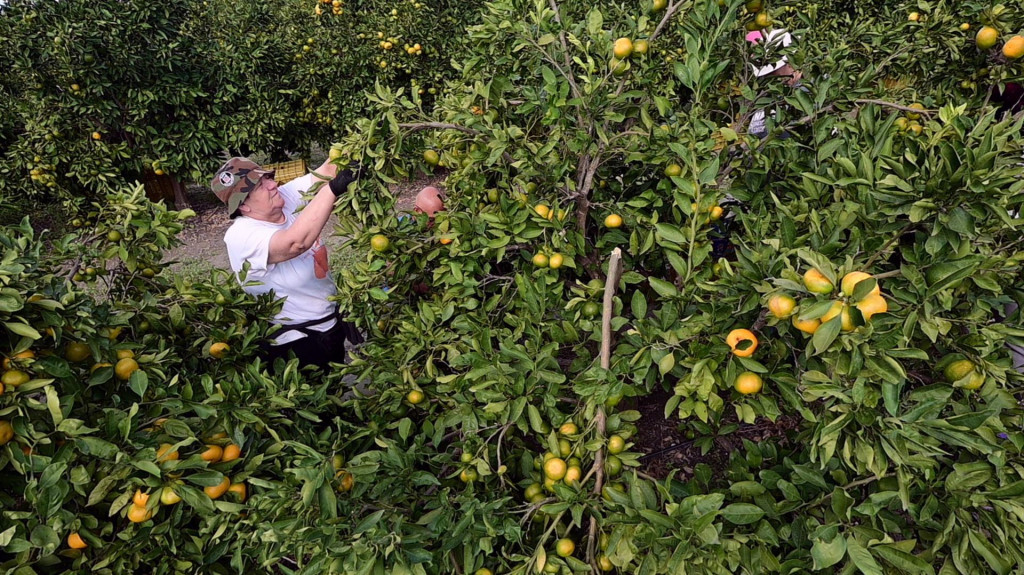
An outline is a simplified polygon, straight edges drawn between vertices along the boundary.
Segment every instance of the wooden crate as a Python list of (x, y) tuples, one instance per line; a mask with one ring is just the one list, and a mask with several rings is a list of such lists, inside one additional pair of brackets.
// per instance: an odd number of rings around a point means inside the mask
[(152, 171), (146, 170), (143, 175), (143, 182), (146, 194), (148, 199), (153, 202), (164, 200), (166, 206), (175, 206), (175, 185), (174, 178), (168, 174), (157, 175)]
[(300, 159), (286, 162), (269, 164), (262, 166), (265, 170), (275, 170), (275, 181), (279, 184), (284, 184), (299, 177), (306, 175), (307, 171), (306, 165), (304, 160)]

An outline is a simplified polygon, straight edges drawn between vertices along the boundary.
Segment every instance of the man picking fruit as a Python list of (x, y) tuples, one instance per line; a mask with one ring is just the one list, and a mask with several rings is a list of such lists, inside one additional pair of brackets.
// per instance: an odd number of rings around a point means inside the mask
[[(273, 321), (282, 326), (275, 339), (261, 346), (268, 362), (294, 353), (302, 363), (327, 368), (329, 361), (344, 362), (346, 341), (359, 344), (363, 340), (353, 324), (342, 320), (335, 304), (328, 300), (337, 293), (336, 283), (328, 274), (327, 248), (320, 237), (336, 201), (361, 174), (347, 169), (340, 172), (329, 160), (311, 173), (279, 186), (273, 173), (245, 158), (234, 157), (218, 168), (210, 186), (218, 198), (226, 204), (229, 216), (234, 220), (224, 237), (232, 269), (248, 294), (257, 295), (272, 292), (285, 303)], [(302, 194), (316, 189), (312, 198), (307, 203)]]

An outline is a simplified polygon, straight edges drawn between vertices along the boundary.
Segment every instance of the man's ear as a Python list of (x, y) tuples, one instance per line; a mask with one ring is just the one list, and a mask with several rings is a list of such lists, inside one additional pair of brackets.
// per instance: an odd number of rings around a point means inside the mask
[(248, 214), (250, 210), (250, 207), (246, 205), (243, 200), (243, 202), (238, 206), (237, 211), (242, 214)]

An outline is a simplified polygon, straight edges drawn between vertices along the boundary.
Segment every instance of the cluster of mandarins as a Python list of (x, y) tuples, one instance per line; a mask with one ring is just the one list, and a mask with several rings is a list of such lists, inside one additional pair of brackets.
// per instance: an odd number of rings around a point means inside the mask
[[(793, 325), (799, 330), (809, 335), (814, 334), (821, 325), (836, 317), (840, 317), (842, 331), (850, 332), (857, 328), (853, 315), (853, 309), (857, 309), (866, 323), (875, 315), (888, 311), (888, 305), (877, 282), (869, 292), (858, 299), (853, 299), (857, 284), (865, 280), (873, 279), (870, 274), (860, 271), (853, 271), (844, 276), (840, 285), (841, 289), (840, 298), (834, 301), (826, 313), (819, 318), (809, 318), (797, 314), (798, 308), (796, 300), (790, 295), (783, 293), (773, 294), (768, 301), (768, 309), (770, 314), (779, 319), (792, 318)], [(812, 268), (803, 275), (803, 283), (807, 290), (813, 294), (828, 295), (834, 291), (834, 284), (818, 270)]]
[[(794, 297), (784, 292), (772, 294), (767, 301), (768, 314), (780, 320), (791, 319), (793, 327), (806, 334), (813, 335), (824, 323), (839, 317), (842, 332), (851, 332), (858, 328), (853, 309), (857, 310), (866, 323), (874, 316), (888, 311), (888, 304), (880, 289), (878, 282), (868, 272), (854, 271), (845, 275), (840, 282), (841, 292), (824, 314), (819, 317), (809, 317), (801, 316), (798, 302)], [(758, 346), (758, 340), (755, 334), (747, 329), (734, 329), (726, 336), (726, 341), (735, 357), (752, 357)], [(828, 295), (833, 293), (835, 286), (821, 271), (812, 268), (803, 275), (803, 283), (808, 292), (819, 295)], [(763, 384), (762, 376), (750, 371), (745, 371), (737, 376), (733, 386), (740, 394), (749, 395), (761, 391)], [(871, 278), (875, 285), (864, 293), (856, 288), (858, 284)]]

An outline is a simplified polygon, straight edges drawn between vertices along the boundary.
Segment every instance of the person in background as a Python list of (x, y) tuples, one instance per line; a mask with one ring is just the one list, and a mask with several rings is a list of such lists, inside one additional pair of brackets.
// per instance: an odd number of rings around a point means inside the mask
[[(774, 77), (783, 78), (786, 84), (791, 87), (800, 87), (802, 74), (790, 65), (787, 58), (784, 54), (780, 59), (773, 63), (762, 65), (750, 64), (756, 77)], [(750, 32), (746, 35), (746, 40), (754, 46), (761, 44), (769, 54), (792, 45), (794, 37), (788, 32), (781, 29), (766, 31), (759, 30)], [(768, 136), (767, 117), (765, 109), (759, 109), (754, 112), (749, 124), (748, 132), (760, 138)]]
[[(329, 300), (337, 291), (336, 282), (330, 277), (327, 247), (320, 237), (336, 201), (359, 176), (350, 170), (339, 171), (329, 160), (311, 173), (279, 186), (274, 177), (274, 173), (245, 158), (235, 157), (224, 163), (217, 171), (211, 183), (212, 192), (224, 203), (233, 222), (224, 237), (231, 266), (247, 294), (258, 295), (271, 292), (285, 303), (272, 322), (282, 326), (273, 340), (261, 344), (266, 359), (271, 362), (294, 353), (301, 363), (326, 368), (330, 362), (343, 362), (345, 358), (345, 342), (360, 343), (362, 338), (355, 326), (339, 317), (337, 306)], [(307, 201), (302, 196), (311, 191), (314, 197)]]

